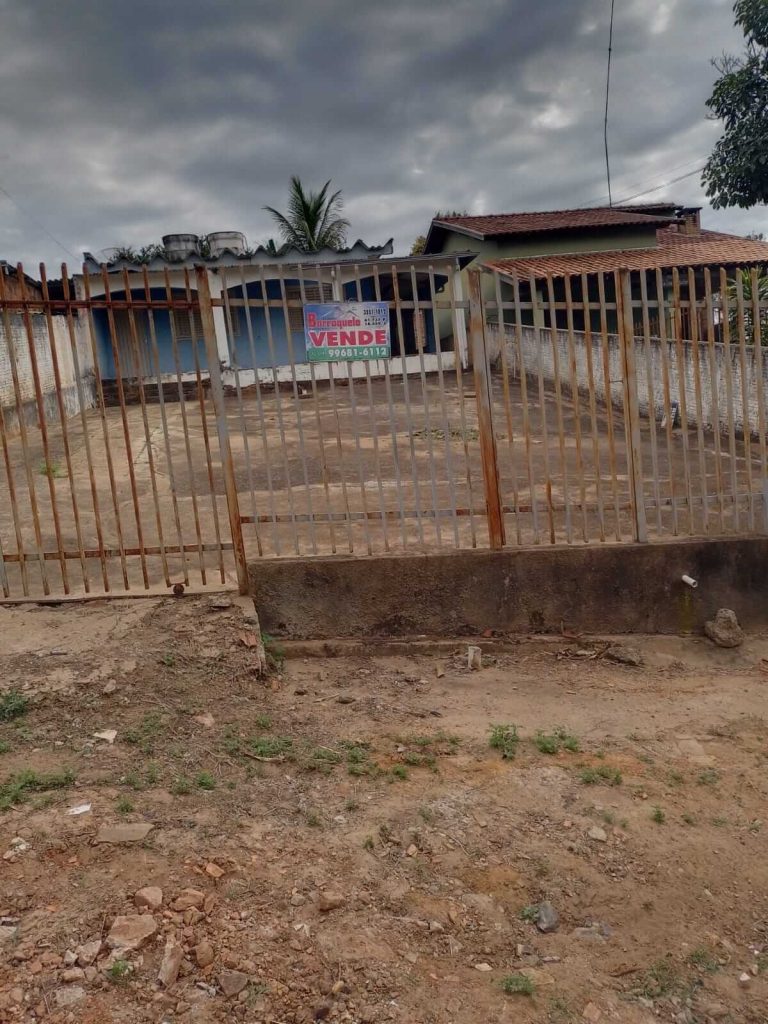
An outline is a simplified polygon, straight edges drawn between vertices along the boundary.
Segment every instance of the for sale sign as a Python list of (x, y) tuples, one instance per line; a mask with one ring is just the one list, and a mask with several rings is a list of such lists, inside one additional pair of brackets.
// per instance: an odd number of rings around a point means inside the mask
[(391, 354), (389, 311), (387, 302), (341, 302), (325, 304), (304, 304), (304, 319), (307, 362), (320, 362), (387, 359)]

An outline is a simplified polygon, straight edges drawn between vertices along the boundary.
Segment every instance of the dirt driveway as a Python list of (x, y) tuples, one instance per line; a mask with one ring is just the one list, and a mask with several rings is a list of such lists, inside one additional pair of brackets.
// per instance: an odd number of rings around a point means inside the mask
[(211, 609), (204, 600), (166, 600), (48, 609), (0, 609), (2, 695), (0, 699), (0, 1020), (12, 1022), (302, 1022), (314, 1020), (488, 1024), (492, 1022), (764, 1022), (768, 1017), (768, 860), (765, 855), (768, 737), (766, 708), (768, 637), (753, 637), (737, 652), (722, 651), (697, 638), (634, 639), (645, 660), (639, 667), (611, 663), (600, 641), (529, 638), (486, 652), (484, 668), (470, 673), (459, 642), (384, 657), (371, 650), (324, 658), (294, 650), (288, 660), (270, 643), (276, 671), (266, 684), (255, 677), (247, 605)]

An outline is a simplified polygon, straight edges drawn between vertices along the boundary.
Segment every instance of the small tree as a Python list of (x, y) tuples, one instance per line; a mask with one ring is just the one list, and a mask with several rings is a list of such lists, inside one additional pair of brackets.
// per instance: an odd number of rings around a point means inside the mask
[(269, 206), (263, 208), (273, 216), (284, 242), (304, 252), (315, 252), (325, 247), (339, 249), (345, 244), (349, 222), (341, 216), (343, 205), (341, 190), (329, 194), (330, 180), (317, 192), (306, 190), (297, 176), (293, 176), (290, 181), (288, 208), (285, 214)]
[(707, 102), (714, 118), (723, 121), (724, 131), (704, 169), (702, 181), (714, 208), (730, 206), (748, 207), (768, 201), (768, 2), (764, 0), (736, 0), (734, 6), (735, 22), (744, 32), (746, 48), (742, 56), (724, 55), (713, 63), (720, 75)]
[(729, 313), (729, 325), (732, 333), (736, 336), (739, 328), (739, 317), (738, 298), (740, 290), (743, 301), (743, 321), (746, 341), (749, 345), (754, 342), (754, 301), (757, 300), (759, 308), (759, 330), (761, 345), (768, 345), (768, 275), (759, 272), (756, 279), (757, 289), (753, 289), (753, 277), (750, 269), (742, 268), (737, 273), (739, 277), (729, 278), (727, 294)]

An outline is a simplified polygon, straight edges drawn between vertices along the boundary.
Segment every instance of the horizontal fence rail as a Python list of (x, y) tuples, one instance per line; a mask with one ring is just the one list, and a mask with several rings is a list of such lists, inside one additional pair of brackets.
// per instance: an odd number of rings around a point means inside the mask
[[(276, 266), (103, 268), (55, 278), (0, 273), (0, 599), (153, 591), (176, 587), (247, 586), (247, 565), (264, 558), (541, 544), (640, 542), (674, 536), (768, 533), (765, 400), (768, 294), (761, 270), (715, 267), (525, 279), (484, 268), (463, 270), (453, 257)], [(303, 307), (317, 302), (387, 304), (391, 358), (314, 363), (306, 360)]]

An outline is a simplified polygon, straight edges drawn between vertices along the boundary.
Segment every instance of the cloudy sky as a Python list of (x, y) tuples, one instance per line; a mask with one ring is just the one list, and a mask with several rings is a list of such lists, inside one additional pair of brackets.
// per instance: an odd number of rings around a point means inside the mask
[[(401, 253), (425, 229), (436, 208), (491, 212), (595, 205), (606, 200), (602, 131), (609, 0), (281, 0), (69, 0), (0, 0), (0, 185), (18, 205), (0, 192), (0, 259), (75, 263), (50, 235), (76, 256), (118, 244), (141, 244), (173, 231), (243, 230), (253, 245), (273, 234), (264, 204), (282, 207), (291, 173), (316, 186), (329, 177), (344, 193), (352, 237), (378, 244), (392, 235)], [(616, 0), (611, 137), (614, 201), (627, 198), (700, 168), (719, 133), (704, 106), (715, 75), (709, 59), (726, 49), (739, 50), (730, 0)], [(706, 225), (739, 232), (768, 229), (768, 209), (705, 212)], [(706, 203), (696, 173), (642, 198)]]

